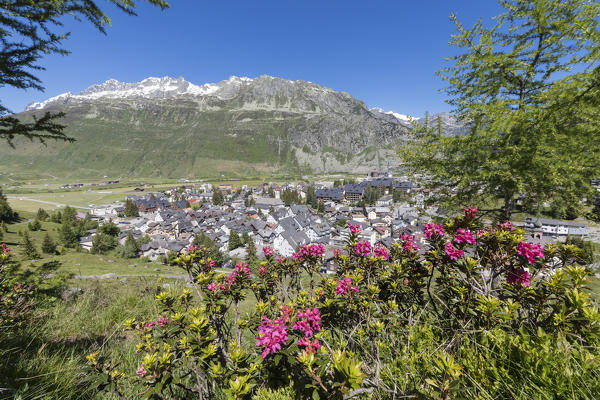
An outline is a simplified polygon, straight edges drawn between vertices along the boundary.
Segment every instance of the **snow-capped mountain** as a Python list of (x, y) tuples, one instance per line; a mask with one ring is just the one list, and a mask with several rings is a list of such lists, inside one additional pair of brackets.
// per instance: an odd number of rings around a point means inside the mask
[(387, 111), (377, 107), (374, 108), (371, 108), (370, 110), (385, 114), (391, 115), (400, 121), (410, 123), (410, 122), (418, 120), (420, 118), (398, 113), (394, 111)]
[[(68, 92), (42, 102), (29, 104), (22, 117), (29, 118), (40, 110), (65, 113), (66, 134), (77, 139), (75, 143), (50, 143), (53, 149), (46, 160), (36, 156), (36, 167), (44, 171), (72, 171), (75, 165), (103, 175), (125, 171), (133, 175), (143, 175), (150, 171), (157, 176), (177, 176), (181, 174), (221, 174), (237, 171), (241, 173), (273, 171), (318, 172), (350, 171), (360, 173), (380, 168), (382, 160), (397, 162), (396, 148), (410, 139), (411, 116), (367, 107), (365, 103), (349, 94), (306, 81), (298, 80), (293, 81), (265, 75), (256, 78), (232, 77), (221, 82), (196, 85), (181, 78), (149, 78), (133, 83), (120, 82), (114, 79), (92, 86), (77, 94)], [(22, 146), (22, 154), (12, 150), (8, 159), (0, 146), (0, 171), (3, 166), (2, 161), (10, 159), (12, 163), (29, 162), (28, 142)], [(450, 115), (440, 115), (444, 133), (451, 134), (459, 130), (460, 124)]]
[(153, 77), (146, 78), (140, 82), (132, 83), (121, 82), (114, 79), (110, 79), (103, 83), (91, 86), (79, 94), (75, 94), (68, 92), (59, 95), (48, 99), (42, 102), (35, 102), (28, 105), (25, 109), (25, 111), (44, 109), (47, 105), (63, 104), (67, 104), (71, 102), (83, 102), (104, 99), (149, 98), (153, 99), (166, 98), (173, 98), (181, 96), (200, 96), (217, 95), (220, 90), (249, 83), (254, 80), (246, 77), (237, 77), (233, 76), (228, 79), (216, 84), (208, 83), (200, 86), (190, 83), (181, 77), (177, 78), (165, 77), (161, 78)]

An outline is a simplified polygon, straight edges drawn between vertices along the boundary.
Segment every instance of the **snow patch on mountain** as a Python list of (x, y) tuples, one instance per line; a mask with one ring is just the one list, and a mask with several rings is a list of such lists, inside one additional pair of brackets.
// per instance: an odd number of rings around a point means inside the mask
[(391, 115), (397, 119), (403, 122), (410, 122), (418, 120), (419, 118), (403, 114), (398, 113), (393, 111), (386, 111), (380, 108), (376, 107), (375, 108), (371, 108), (371, 110), (379, 112), (385, 114)]

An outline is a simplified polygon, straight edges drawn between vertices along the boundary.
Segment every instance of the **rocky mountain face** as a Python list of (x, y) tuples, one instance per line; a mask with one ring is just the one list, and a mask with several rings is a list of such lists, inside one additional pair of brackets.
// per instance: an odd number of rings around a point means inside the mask
[[(396, 160), (395, 148), (406, 140), (412, 125), (410, 116), (370, 108), (347, 93), (339, 92), (307, 81), (291, 81), (264, 75), (255, 79), (236, 77), (214, 84), (195, 85), (180, 78), (149, 78), (137, 83), (124, 83), (112, 79), (98, 85), (94, 85), (79, 94), (65, 93), (42, 102), (29, 104), (21, 117), (28, 118), (43, 111), (62, 111), (66, 113), (67, 134), (78, 139), (74, 144), (52, 143), (42, 149), (36, 143), (18, 143), (17, 150), (11, 152), (0, 149), (0, 166), (26, 162), (32, 170), (52, 171), (57, 173), (72, 172), (74, 168), (83, 175), (115, 173), (145, 176), (211, 176), (225, 174), (247, 174), (267, 172), (305, 172), (366, 171)], [(443, 126), (454, 134), (455, 123), (450, 116), (443, 115)]]

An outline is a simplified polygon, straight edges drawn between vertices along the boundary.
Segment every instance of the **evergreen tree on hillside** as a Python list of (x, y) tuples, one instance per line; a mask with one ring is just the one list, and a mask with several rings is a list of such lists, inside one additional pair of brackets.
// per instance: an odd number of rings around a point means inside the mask
[(42, 244), (42, 251), (47, 254), (55, 254), (56, 252), (56, 244), (52, 239), (48, 233), (49, 232), (46, 232)]
[(75, 248), (79, 246), (79, 240), (77, 233), (73, 229), (71, 225), (67, 223), (63, 223), (59, 231), (59, 239), (62, 245), (69, 248)]
[(435, 189), (431, 202), (442, 202), (449, 205), (482, 204), (501, 204), (493, 210), (499, 219), (507, 220), (515, 210), (516, 197), (526, 192), (541, 204), (561, 192), (576, 201), (591, 194), (590, 179), (596, 176), (600, 162), (600, 143), (598, 136), (600, 96), (600, 2), (585, 0), (501, 0), (500, 5), (504, 10), (488, 27), (480, 20), (471, 28), (466, 28), (452, 15), (457, 31), (450, 41), (457, 49), (457, 55), (449, 57), (450, 65), (438, 72), (448, 85), (444, 90), (455, 113), (469, 128), (469, 134), (454, 136), (442, 135), (427, 122), (414, 130), (415, 138), (398, 150), (409, 174), (421, 174), (429, 179), (421, 183), (426, 187)]
[(23, 234), (22, 247), (23, 245), (23, 253), (27, 259), (39, 259), (40, 255), (36, 248), (34, 243), (32, 239), (31, 239), (27, 230)]
[(242, 235), (242, 243), (243, 245), (248, 243), (250, 240), (250, 238), (248, 232), (243, 232)]
[(12, 210), (5, 195), (2, 193), (2, 189), (0, 187), (0, 222), (6, 223), (10, 223), (18, 221), (18, 213)]
[(59, 209), (57, 211), (51, 214), (50, 218), (51, 222), (58, 223), (62, 223), (62, 214)]
[(73, 225), (76, 221), (77, 217), (77, 213), (75, 209), (71, 207), (67, 206), (63, 209), (63, 210), (61, 218), (61, 222), (63, 223), (67, 223), (71, 225)]
[(213, 205), (220, 206), (224, 204), (224, 197), (220, 190), (216, 190), (213, 192), (212, 201)]
[(39, 208), (36, 215), (36, 219), (40, 221), (45, 221), (49, 218), (49, 214), (42, 208)]
[(228, 250), (230, 251), (235, 249), (241, 246), (242, 244), (241, 240), (237, 231), (231, 229), (228, 242)]
[(317, 210), (318, 213), (324, 213), (325, 211), (325, 207), (323, 201), (319, 201), (318, 203)]
[(117, 250), (117, 254), (121, 257), (126, 258), (136, 258), (139, 251), (139, 243), (136, 241), (131, 232), (128, 232), (126, 239), (123, 246), (119, 246)]
[(246, 248), (246, 262), (250, 264), (251, 263), (257, 260), (257, 250), (253, 239), (251, 238), (249, 239), (247, 243)]
[(315, 210), (318, 206), (318, 202), (315, 194), (315, 190), (313, 186), (309, 186), (307, 190), (306, 200), (306, 204), (311, 206)]
[(139, 215), (139, 210), (137, 206), (134, 202), (130, 200), (126, 200), (125, 205), (125, 209), (124, 213), (126, 217), (138, 217)]
[(116, 224), (111, 220), (111, 221), (105, 223), (99, 227), (99, 231), (104, 234), (111, 236), (115, 236), (113, 237), (119, 236), (120, 230)]

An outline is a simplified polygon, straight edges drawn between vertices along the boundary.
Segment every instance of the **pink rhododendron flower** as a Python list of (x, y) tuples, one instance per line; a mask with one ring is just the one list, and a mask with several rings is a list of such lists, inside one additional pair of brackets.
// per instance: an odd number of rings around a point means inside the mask
[(335, 258), (339, 258), (340, 257), (342, 253), (340, 249), (334, 249), (333, 254)]
[(499, 223), (498, 222), (497, 227), (503, 230), (512, 231), (515, 229), (513, 225), (512, 225), (510, 221), (506, 221), (503, 223)]
[(160, 317), (158, 318), (157, 318), (156, 322), (160, 327), (165, 326), (167, 323), (167, 319), (164, 317)]
[(256, 346), (263, 348), (262, 359), (266, 358), (270, 354), (274, 354), (281, 349), (282, 345), (284, 345), (288, 338), (287, 327), (281, 319), (273, 320), (269, 319), (264, 315), (258, 332)]
[(297, 252), (293, 253), (292, 257), (297, 260), (303, 261), (307, 256), (314, 257), (322, 257), (325, 251), (325, 248), (323, 244), (318, 244), (314, 243), (316, 244), (303, 245), (299, 248)]
[(306, 338), (302, 338), (298, 340), (298, 345), (300, 346), (304, 346), (306, 351), (309, 353), (315, 354), (317, 350), (321, 348), (321, 345), (317, 339), (314, 339), (311, 343), (310, 339)]
[(192, 253), (197, 250), (198, 250), (198, 246), (196, 245), (190, 245), (187, 249), (188, 254), (191, 253)]
[(321, 328), (321, 318), (319, 310), (316, 307), (312, 309), (307, 308), (305, 312), (298, 311), (297, 315), (298, 319), (295, 323), (293, 327), (294, 329), (299, 330), (303, 332), (306, 338), (312, 337), (315, 332), (318, 332)]
[(245, 262), (240, 262), (235, 265), (233, 272), (226, 276), (225, 280), (228, 287), (232, 286), (241, 279), (250, 277), (250, 269)]
[(482, 237), (485, 235), (486, 231), (485, 229), (482, 229), (477, 232), (477, 237), (481, 238)]
[(311, 244), (309, 247), (311, 257), (312, 256), (317, 257), (321, 257), (324, 253), (325, 252), (325, 248), (323, 244)]
[(293, 308), (290, 307), (284, 304), (283, 306), (282, 304), (282, 309), (281, 311), (282, 315), (281, 319), (286, 323), (290, 322), (291, 319), (293, 314)]
[(385, 259), (383, 260), (388, 260), (388, 258), (389, 258), (387, 249), (384, 247), (377, 247), (374, 249), (374, 253), (375, 257), (379, 257)]
[(370, 255), (372, 249), (370, 243), (367, 241), (364, 241), (356, 243), (355, 248), (355, 254), (363, 256), (367, 256)]
[(273, 255), (274, 254), (274, 250), (269, 246), (265, 246), (264, 248), (263, 246), (263, 254), (267, 257), (269, 257)]
[(244, 274), (248, 276), (250, 275), (250, 269), (246, 263), (244, 262), (240, 262), (235, 265), (235, 272), (237, 272), (239, 274)]
[(344, 295), (348, 294), (352, 292), (358, 292), (359, 290), (360, 289), (356, 286), (352, 286), (352, 282), (351, 278), (347, 277), (345, 277), (340, 280), (335, 290), (336, 294)]
[(540, 258), (544, 258), (544, 252), (539, 244), (528, 243), (522, 240), (517, 246), (517, 253), (522, 256), (526, 258), (529, 264), (535, 264), (536, 260), (536, 257)]
[(425, 236), (429, 239), (439, 236), (440, 237), (444, 236), (445, 232), (442, 225), (440, 224), (435, 224), (431, 223), (425, 225), (424, 232)]
[(154, 326), (155, 325), (155, 321), (151, 321), (144, 324), (145, 329), (146, 328), (149, 328)]
[(507, 275), (506, 279), (508, 283), (513, 284), (520, 284), (526, 287), (530, 286), (530, 274), (522, 268), (518, 268), (510, 271)]
[(214, 260), (210, 259), (208, 263), (210, 267), (215, 267), (216, 264)]
[(474, 218), (478, 210), (476, 207), (473, 207), (469, 206), (465, 208), (463, 208), (463, 209), (467, 218)]
[(445, 246), (445, 251), (448, 257), (452, 260), (456, 260), (463, 256), (464, 254), (463, 250), (456, 249), (451, 242), (447, 242)]
[(474, 244), (477, 242), (473, 233), (462, 228), (459, 228), (456, 233), (453, 240), (455, 243), (460, 244), (464, 243), (469, 244)]
[(143, 378), (147, 373), (146, 369), (144, 368), (143, 364), (141, 364), (136, 371), (136, 374), (141, 378)]
[(356, 224), (351, 224), (350, 223), (349, 228), (352, 234), (356, 235), (357, 234), (361, 231), (361, 229), (360, 225)]
[(217, 290), (218, 288), (218, 284), (215, 282), (211, 282), (213, 283), (208, 284), (207, 289), (213, 292)]
[(279, 257), (277, 257), (276, 262), (280, 264), (285, 262), (286, 260), (286, 258), (281, 256)]
[(400, 240), (402, 241), (403, 245), (403, 251), (408, 252), (413, 252), (418, 250), (418, 246), (414, 243), (414, 239), (411, 235), (405, 234), (400, 236)]
[(260, 265), (258, 269), (258, 272), (260, 276), (263, 276), (266, 272), (266, 266), (264, 265)]

